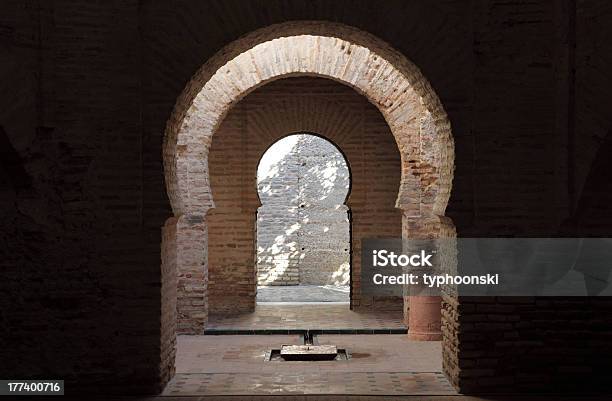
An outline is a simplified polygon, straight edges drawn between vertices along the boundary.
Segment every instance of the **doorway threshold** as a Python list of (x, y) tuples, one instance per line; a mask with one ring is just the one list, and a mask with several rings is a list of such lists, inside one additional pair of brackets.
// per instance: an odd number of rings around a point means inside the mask
[(315, 335), (326, 334), (366, 335), (387, 334), (407, 334), (407, 328), (380, 328), (366, 329), (368, 328), (352, 329), (343, 328), (335, 329), (332, 328), (328, 329), (216, 329), (205, 329), (203, 333), (205, 335), (302, 335), (310, 333)]
[(405, 331), (406, 327), (402, 310), (350, 310), (347, 304), (302, 304), (292, 305), (282, 304), (276, 305), (258, 304), (253, 311), (235, 314), (211, 314), (205, 328), (206, 334), (218, 332), (225, 333), (264, 334), (269, 333), (278, 334), (295, 333), (300, 334), (307, 330), (329, 330), (336, 333), (356, 333), (358, 329), (362, 334), (373, 333), (388, 333), (392, 330), (399, 329)]

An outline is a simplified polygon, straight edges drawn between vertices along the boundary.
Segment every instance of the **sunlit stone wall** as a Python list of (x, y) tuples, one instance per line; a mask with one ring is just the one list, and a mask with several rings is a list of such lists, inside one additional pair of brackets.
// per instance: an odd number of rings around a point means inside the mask
[(257, 230), (257, 251), (258, 285), (295, 285), (300, 284), (323, 285), (343, 285), (349, 283), (349, 254), (350, 246), (348, 209), (344, 204), (350, 184), (349, 171), (343, 156), (330, 142), (317, 136), (300, 134), (287, 137), (274, 144), (263, 156), (258, 171), (258, 190), (262, 206), (258, 209)]

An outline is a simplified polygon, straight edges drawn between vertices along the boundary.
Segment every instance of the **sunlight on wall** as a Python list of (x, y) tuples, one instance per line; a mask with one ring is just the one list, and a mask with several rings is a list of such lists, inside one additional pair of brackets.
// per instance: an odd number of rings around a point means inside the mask
[(300, 284), (343, 285), (348, 283), (350, 274), (349, 257), (350, 252), (348, 210), (344, 203), (350, 184), (349, 170), (343, 155), (328, 141), (317, 136), (305, 134), (298, 134), (283, 138), (269, 148), (263, 156), (258, 167), (257, 184), (262, 206), (258, 209), (257, 235), (258, 285), (295, 285)]
[(257, 180), (258, 184), (266, 179), (278, 176), (280, 166), (284, 158), (286, 158), (295, 147), (302, 135), (290, 135), (274, 143), (263, 155), (258, 166), (257, 173)]

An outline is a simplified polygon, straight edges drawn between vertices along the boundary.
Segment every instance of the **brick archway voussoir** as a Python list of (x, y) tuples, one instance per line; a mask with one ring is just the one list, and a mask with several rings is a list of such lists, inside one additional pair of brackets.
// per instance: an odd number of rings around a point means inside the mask
[[(294, 75), (310, 75), (326, 77), (349, 85), (365, 96), (380, 109), (390, 126), (403, 156), (414, 164), (403, 169), (397, 207), (413, 211), (415, 194), (419, 193), (420, 202), (428, 200), (421, 213), (443, 215), (450, 191), (452, 176), (452, 143), (448, 120), (437, 97), (418, 69), (391, 49), (385, 50), (385, 45), (377, 44), (371, 37), (367, 38), (375, 51), (361, 44), (365, 39), (352, 41), (350, 36), (359, 36), (353, 28), (342, 26), (329, 36), (310, 34), (278, 37), (256, 45), (223, 63), (214, 61), (207, 64), (194, 79), (196, 83), (204, 82), (203, 87), (194, 97), (190, 105), (184, 104), (193, 90), (193, 84), (181, 98), (177, 108), (183, 105), (184, 112), (174, 110), (177, 115), (169, 121), (166, 140), (165, 164), (169, 193), (175, 213), (199, 214), (214, 206), (208, 183), (208, 149), (215, 131), (231, 107), (252, 90), (272, 80)], [(416, 122), (428, 114), (435, 139), (424, 150)], [(215, 57), (222, 58), (232, 53), (223, 51)], [(435, 155), (426, 163), (424, 152)], [(211, 74), (210, 66), (223, 65)], [(287, 24), (281, 24), (290, 30), (296, 28)], [(177, 120), (184, 115), (180, 126)], [(412, 202), (406, 202), (411, 196)]]

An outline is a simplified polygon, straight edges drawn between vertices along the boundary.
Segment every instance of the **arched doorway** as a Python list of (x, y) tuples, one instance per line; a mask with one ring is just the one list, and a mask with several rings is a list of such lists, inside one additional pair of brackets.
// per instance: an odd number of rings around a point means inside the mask
[(345, 157), (333, 143), (322, 137), (308, 133), (298, 133), (283, 137), (266, 150), (259, 163), (257, 173), (257, 188), (261, 204), (257, 212), (257, 303), (342, 302), (348, 305), (351, 278), (350, 269), (350, 232), (349, 209), (345, 204), (350, 190), (350, 171)]
[[(208, 300), (207, 285), (207, 240), (206, 213), (215, 206), (208, 176), (208, 153), (213, 135), (232, 106), (252, 90), (268, 82), (290, 76), (319, 76), (339, 81), (353, 88), (378, 107), (389, 125), (401, 153), (401, 180), (396, 205), (402, 212), (402, 236), (406, 238), (455, 236), (452, 221), (444, 216), (452, 182), (454, 153), (449, 121), (436, 94), (416, 66), (381, 40), (359, 30), (339, 24), (303, 21), (275, 25), (255, 32), (229, 45), (208, 61), (190, 82), (179, 99), (166, 130), (164, 149), (166, 182), (175, 217), (167, 222), (164, 232), (162, 275), (178, 271), (178, 325), (186, 332), (198, 332), (206, 325)], [(410, 303), (410, 337), (416, 339), (440, 338), (440, 300), (420, 301)], [(444, 351), (449, 353), (449, 363), (456, 359), (457, 348), (445, 343)], [(164, 313), (176, 305), (171, 302), (163, 302)], [(446, 307), (456, 309), (457, 302), (449, 302)], [(445, 318), (453, 319), (454, 313), (446, 313)], [(200, 308), (192, 308), (199, 303), (204, 305)]]
[(256, 216), (262, 202), (257, 192), (256, 171), (261, 158), (271, 146), (289, 133), (304, 132), (316, 133), (333, 143), (344, 156), (351, 169), (351, 191), (344, 203), (351, 211), (351, 239), (350, 256), (353, 268), (350, 277), (354, 290), (350, 294), (350, 309), (401, 310), (401, 300), (397, 297), (369, 297), (360, 291), (361, 243), (362, 238), (396, 238), (402, 235), (402, 212), (395, 207), (401, 176), (401, 156), (393, 135), (380, 111), (365, 98), (347, 86), (332, 80), (316, 77), (291, 77), (273, 81), (259, 87), (237, 102), (226, 115), (212, 141), (208, 156), (209, 180), (216, 206), (206, 214), (208, 241), (208, 309), (210, 318), (206, 329), (218, 328), (224, 315), (248, 314), (255, 310), (257, 278), (256, 263)]

